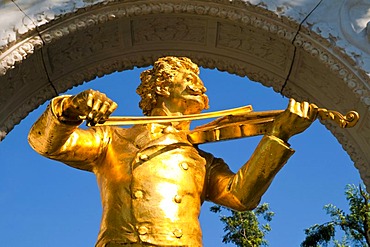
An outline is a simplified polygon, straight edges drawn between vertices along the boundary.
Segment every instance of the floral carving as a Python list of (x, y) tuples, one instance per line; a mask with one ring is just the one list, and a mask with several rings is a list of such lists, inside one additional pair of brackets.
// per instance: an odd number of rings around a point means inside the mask
[(278, 48), (272, 45), (277, 40), (273, 36), (269, 36), (264, 34), (263, 32), (259, 32), (259, 29), (252, 29), (249, 27), (245, 27), (223, 23), (218, 23), (218, 39), (217, 46), (221, 48), (227, 48), (236, 49), (246, 54), (255, 56), (256, 58), (274, 62), (274, 66), (278, 66), (282, 69), (284, 69), (291, 58), (286, 54), (289, 54), (289, 48), (288, 42), (284, 47), (284, 49), (281, 49), (283, 42), (281, 42)]
[(3, 54), (0, 53), (0, 76), (5, 75), (8, 69), (13, 69), (16, 64), (20, 63), (30, 55), (33, 54), (36, 49), (41, 48), (43, 44), (41, 40), (38, 36), (35, 36), (27, 41), (22, 43), (14, 48), (13, 50), (8, 50), (6, 54), (1, 55)]
[[(335, 57), (323, 46), (318, 46), (313, 43), (307, 35), (301, 33), (296, 36), (296, 38), (294, 41), (294, 45), (301, 48), (312, 56), (317, 57), (319, 62), (323, 63), (328, 69), (334, 73), (336, 73), (338, 77), (342, 79), (349, 89), (353, 91), (355, 95), (357, 95), (364, 104), (369, 107), (370, 105), (370, 91), (365, 88), (365, 85), (370, 83), (370, 82), (365, 83), (359, 81), (359, 77), (349, 71), (343, 63)], [(368, 78), (365, 74), (362, 78)], [(329, 48), (330, 45), (331, 44), (326, 44)], [(321, 41), (324, 43), (325, 45), (325, 41)], [(345, 58), (342, 59), (345, 60)]]
[(56, 41), (47, 46), (48, 56), (50, 60), (51, 71), (53, 75), (58, 75), (62, 74), (71, 66), (79, 66), (80, 60), (91, 60), (92, 57), (97, 56), (110, 50), (113, 51), (118, 48), (124, 49), (122, 40), (121, 42), (119, 25), (115, 25), (105, 26), (99, 25), (89, 29), (80, 30), (83, 38), (83, 42), (81, 42), (81, 36), (70, 35)]
[(370, 9), (370, 2), (367, 0), (344, 0), (340, 10), (340, 27), (342, 32), (348, 41), (353, 45), (370, 54), (369, 37), (369, 32), (367, 28), (368, 24), (370, 21), (370, 14), (368, 10)]
[(133, 36), (133, 40), (134, 44), (141, 44), (149, 42), (172, 41), (185, 41), (198, 42), (205, 43), (206, 27), (206, 20), (184, 18), (172, 17), (161, 17), (159, 18), (151, 18), (135, 19), (132, 23)]

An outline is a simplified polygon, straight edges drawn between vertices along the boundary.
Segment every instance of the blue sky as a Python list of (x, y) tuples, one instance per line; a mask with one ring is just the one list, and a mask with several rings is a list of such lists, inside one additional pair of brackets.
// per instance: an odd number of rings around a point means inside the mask
[[(89, 247), (94, 246), (99, 228), (101, 211), (99, 192), (93, 174), (71, 168), (61, 163), (41, 157), (30, 148), (27, 142), (27, 135), (31, 126), (45, 109), (47, 102), (32, 113), (11, 132), (0, 145), (1, 169), (2, 175), (0, 179), (0, 230), (1, 246), (8, 247), (63, 247), (68, 246)], [(291, 147), (297, 151), (277, 176), (262, 200), (270, 204), (271, 209), (276, 214), (272, 222), (272, 231), (267, 237), (271, 247), (290, 246), (298, 246), (304, 240), (304, 229), (316, 223), (327, 222), (328, 218), (322, 208), (325, 204), (332, 203), (346, 210), (348, 209), (344, 194), (345, 185), (350, 183), (358, 185), (361, 181), (358, 173), (349, 157), (338, 142), (323, 125), (316, 121), (307, 131), (292, 138), (290, 142)], [(214, 70), (202, 69), (200, 76), (208, 90), (211, 111), (232, 108), (250, 104), (257, 111), (287, 108), (288, 100), (272, 90), (247, 79)], [(75, 94), (85, 89), (92, 88), (103, 92), (118, 103), (118, 110), (112, 115), (142, 115), (138, 106), (139, 98), (135, 92), (142, 69), (136, 69), (103, 77), (73, 89), (65, 94)], [(237, 140), (201, 145), (201, 148), (223, 158), (234, 172), (247, 161), (261, 137), (254, 137)], [(204, 203), (200, 219), (203, 231), (204, 247), (223, 246), (234, 246), (222, 244), (223, 227), (216, 214), (209, 212), (210, 203)], [(204, 122), (194, 122), (195, 126)]]

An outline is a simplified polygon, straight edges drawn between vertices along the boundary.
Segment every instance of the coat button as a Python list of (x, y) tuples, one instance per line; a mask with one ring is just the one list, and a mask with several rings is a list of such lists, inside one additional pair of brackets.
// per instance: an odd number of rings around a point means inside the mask
[(174, 201), (177, 203), (181, 203), (182, 199), (183, 198), (179, 195), (177, 195), (174, 197)]
[(173, 234), (176, 236), (174, 237), (181, 238), (183, 234), (181, 229), (175, 229), (173, 232)]
[(145, 154), (141, 154), (139, 157), (139, 158), (141, 161), (145, 161), (149, 160), (149, 156)]
[(187, 163), (186, 162), (182, 162), (184, 163), (181, 163), (181, 167), (185, 170), (188, 170), (189, 167)]
[(143, 198), (143, 192), (139, 190), (134, 192), (134, 197), (135, 199), (139, 199)]
[(148, 233), (148, 228), (145, 226), (141, 226), (138, 228), (138, 232), (140, 235), (144, 235)]

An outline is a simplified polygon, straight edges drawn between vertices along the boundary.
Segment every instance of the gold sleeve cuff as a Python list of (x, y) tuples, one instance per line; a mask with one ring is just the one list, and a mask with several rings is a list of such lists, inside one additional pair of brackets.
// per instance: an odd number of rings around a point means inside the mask
[(277, 137), (273, 135), (266, 135), (267, 139), (268, 137), (269, 139), (277, 142), (283, 146), (287, 147), (288, 149), (290, 148), (290, 144)]
[(79, 125), (84, 121), (82, 120), (72, 120), (68, 119), (63, 116), (63, 107), (65, 100), (72, 96), (69, 95), (65, 95), (56, 97), (51, 101), (50, 106), (51, 110), (53, 114), (61, 123), (69, 125)]
[(60, 148), (60, 144), (64, 143), (69, 137), (77, 128), (79, 124), (72, 125), (64, 123), (59, 120), (59, 116), (61, 108), (61, 101), (68, 96), (60, 96), (53, 99), (49, 105), (46, 110), (35, 123), (31, 128), (28, 136), (28, 140), (31, 147), (36, 151), (41, 154), (45, 156), (49, 156), (55, 152), (56, 150)]
[(68, 98), (66, 97), (71, 97), (68, 95), (62, 95), (64, 96), (59, 96), (52, 99), (50, 104), (51, 110), (54, 116), (59, 119), (62, 115), (63, 109), (63, 102)]

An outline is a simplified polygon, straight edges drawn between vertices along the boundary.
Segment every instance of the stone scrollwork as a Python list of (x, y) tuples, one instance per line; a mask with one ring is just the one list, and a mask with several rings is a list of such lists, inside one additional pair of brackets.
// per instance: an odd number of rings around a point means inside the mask
[[(341, 61), (332, 55), (328, 48), (331, 46), (324, 40), (322, 40), (323, 45), (319, 46), (312, 41), (311, 38), (306, 35), (302, 34), (298, 34), (294, 41), (294, 45), (301, 48), (312, 56), (317, 57), (319, 62), (323, 63), (333, 73), (337, 74), (338, 78), (341, 78), (347, 86), (366, 106), (370, 107), (370, 91), (366, 90), (364, 84), (360, 82), (356, 75), (353, 71), (349, 71), (347, 66)], [(353, 61), (347, 58), (343, 57), (343, 60), (349, 63), (354, 63)], [(362, 78), (366, 78), (367, 77), (364, 72)]]
[[(126, 3), (114, 8), (107, 8), (97, 11), (99, 9), (92, 10), (92, 14), (82, 14), (73, 19), (64, 21), (62, 19), (54, 25), (50, 26), (49, 24), (39, 28), (41, 37), (35, 35), (29, 40), (25, 39), (25, 45), (32, 46), (32, 49), (26, 50), (26, 54), (22, 54), (22, 48), (15, 44), (13, 54), (5, 53), (0, 55), (1, 64), (0, 67), (0, 75), (3, 75), (19, 61), (25, 58), (27, 54), (32, 54), (33, 50), (52, 43), (62, 38), (87, 29), (97, 25), (103, 24), (116, 19), (143, 16), (157, 14), (192, 14), (200, 16), (208, 16), (227, 20), (253, 26), (256, 28), (276, 34), (279, 38), (283, 38), (288, 40), (292, 40), (294, 36), (294, 31), (286, 29), (285, 24), (281, 26), (278, 21), (274, 21), (269, 16), (266, 20), (259, 15), (252, 14), (254, 12), (246, 12), (242, 9), (228, 8), (224, 5), (218, 5), (214, 2), (175, 2), (161, 3), (162, 2), (153, 3)], [(174, 36), (179, 39), (185, 35), (189, 41), (191, 38), (190, 29), (184, 24), (188, 23), (188, 27), (191, 22), (188, 18), (183, 18), (184, 23), (178, 23), (183, 29)], [(198, 42), (204, 40), (202, 36), (204, 33), (201, 27), (196, 27), (199, 28), (197, 35), (193, 35), (192, 39), (197, 38)], [(169, 37), (169, 30), (162, 29), (162, 35)], [(138, 42), (142, 37), (136, 36)], [(106, 3), (99, 4), (105, 7)], [(227, 1), (217, 1), (221, 3)], [(260, 9), (266, 13), (266, 10)], [(195, 24), (190, 27), (194, 28)], [(159, 35), (156, 33), (154, 37)], [(148, 39), (148, 34), (145, 38)]]
[(237, 50), (243, 53), (256, 57), (256, 59), (263, 59), (269, 61), (274, 61), (274, 66), (284, 69), (290, 58), (287, 54), (289, 54), (289, 49), (290, 43), (287, 42), (284, 46), (282, 41), (280, 46), (272, 46), (271, 43), (273, 43), (275, 38), (258, 31), (259, 29), (252, 31), (248, 28), (224, 23), (218, 23), (218, 38), (217, 47), (235, 50)]
[(50, 44), (46, 49), (47, 49), (49, 56), (52, 75), (58, 76), (66, 72), (70, 66), (80, 63), (81, 60), (88, 60), (95, 56), (98, 56), (102, 53), (115, 50), (124, 49), (120, 34), (119, 25), (113, 25), (107, 26), (97, 25), (90, 29), (82, 30), (80, 31), (83, 36), (84, 41), (82, 43), (80, 37), (71, 35), (72, 36), (67, 36), (55, 43)]
[(172, 17), (162, 17), (160, 18), (147, 18), (137, 19), (132, 22), (133, 38), (134, 44), (140, 44), (149, 42), (170, 41), (185, 41), (205, 43), (206, 27), (206, 20)]
[(43, 42), (42, 41), (38, 36), (35, 36), (26, 41), (21, 43), (13, 49), (9, 49), (6, 53), (0, 54), (0, 76), (5, 75), (7, 71), (8, 70), (14, 68), (14, 66), (18, 63), (20, 63), (30, 55), (34, 53), (35, 50), (42, 47), (43, 46)]
[(369, 13), (370, 5), (370, 1), (366, 0), (344, 0), (340, 10), (340, 24), (341, 30), (346, 38), (351, 44), (370, 54), (369, 24), (370, 20), (370, 11)]

